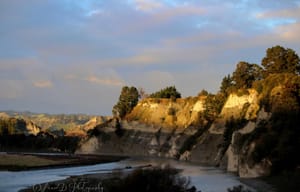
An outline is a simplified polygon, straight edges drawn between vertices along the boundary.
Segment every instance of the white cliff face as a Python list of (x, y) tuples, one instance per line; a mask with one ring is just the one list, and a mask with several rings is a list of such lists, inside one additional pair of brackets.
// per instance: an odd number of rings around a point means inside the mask
[(232, 138), (231, 143), (226, 152), (225, 158), (227, 158), (227, 170), (231, 172), (235, 172), (239, 174), (240, 177), (245, 178), (253, 178), (257, 177), (266, 176), (270, 174), (271, 162), (265, 159), (258, 163), (254, 163), (252, 158), (256, 143), (252, 142), (247, 145), (244, 145), (244, 141), (241, 142), (241, 138), (247, 134), (253, 133), (261, 120), (269, 118), (270, 115), (268, 114), (262, 109), (258, 114), (256, 121), (250, 121), (242, 128), (236, 131), (232, 134)]
[(39, 127), (36, 125), (31, 121), (27, 121), (26, 124), (26, 131), (27, 133), (25, 134), (31, 135), (29, 134), (36, 135), (40, 132), (40, 127)]
[(179, 130), (183, 130), (191, 125), (194, 125), (198, 123), (200, 116), (199, 114), (205, 110), (204, 104), (205, 98), (194, 97), (196, 98), (190, 98), (178, 99), (175, 101), (171, 99), (146, 99), (141, 101), (132, 111), (127, 117), (132, 121), (137, 120), (142, 123), (158, 125), (164, 128), (172, 128), (176, 127)]
[(248, 90), (249, 94), (245, 95), (239, 96), (236, 94), (231, 94), (228, 98), (222, 109), (221, 114), (222, 117), (226, 119), (232, 117), (230, 116), (236, 117), (240, 117), (241, 115), (245, 115), (244, 118), (247, 119), (252, 119), (256, 118), (256, 115), (259, 110), (259, 103), (258, 94), (255, 90), (251, 89)]
[(230, 94), (221, 111), (219, 118), (216, 119), (212, 125), (209, 130), (210, 133), (215, 134), (223, 134), (225, 126), (226, 120), (230, 119), (232, 117), (236, 119), (243, 118), (247, 119), (248, 120), (252, 120), (257, 118), (257, 115), (260, 109), (259, 102), (258, 94), (255, 90), (251, 89), (248, 90), (249, 94), (245, 95), (239, 96), (236, 94)]
[(239, 163), (239, 156), (235, 151), (234, 146), (233, 148), (231, 144), (226, 151), (227, 161), (227, 171), (232, 172), (238, 172), (239, 165), (238, 161)]

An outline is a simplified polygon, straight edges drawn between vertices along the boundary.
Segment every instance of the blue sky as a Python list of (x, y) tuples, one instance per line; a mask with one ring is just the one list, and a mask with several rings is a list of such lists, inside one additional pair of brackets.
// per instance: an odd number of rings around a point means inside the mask
[(195, 96), (200, 90), (205, 89), (211, 92), (216, 92), (219, 88), (220, 82), (224, 76), (232, 72), (239, 61), (244, 61), (260, 64), (267, 48), (278, 45), (293, 49), (300, 55), (300, 1), (286, 0), (273, 1), (269, 0), (230, 0), (226, 1), (216, 0), (197, 1), (153, 0), (111, 0), (107, 1), (95, 0), (28, 0), (24, 1), (16, 0), (1, 0), (0, 5), (0, 110), (27, 110), (35, 112), (60, 113), (83, 113), (103, 115), (110, 115), (112, 107), (117, 101), (121, 88), (125, 85), (142, 87), (149, 93), (174, 84), (183, 96)]

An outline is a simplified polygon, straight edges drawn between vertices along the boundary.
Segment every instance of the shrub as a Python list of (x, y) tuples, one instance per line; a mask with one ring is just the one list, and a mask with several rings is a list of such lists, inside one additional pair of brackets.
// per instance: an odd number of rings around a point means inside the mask
[(168, 109), (168, 115), (174, 116), (175, 114), (176, 116), (176, 109), (172, 107)]
[(243, 188), (245, 187), (241, 185), (237, 185), (239, 186), (233, 186), (233, 188), (228, 188), (227, 191), (230, 192), (251, 192), (251, 190)]
[(171, 86), (160, 90), (160, 91), (153, 93), (150, 95), (150, 98), (172, 98), (173, 101), (177, 100), (175, 99), (177, 98), (181, 98), (181, 95), (177, 90), (175, 86)]
[(147, 169), (140, 169), (136, 170), (124, 178), (119, 178), (104, 180), (102, 184), (105, 190), (109, 192), (121, 192), (125, 191), (138, 192), (144, 191), (151, 192), (158, 192), (156, 191), (163, 192), (196, 192), (196, 188), (194, 186), (190, 187), (190, 181), (185, 177), (179, 176), (179, 171), (175, 169), (168, 166), (169, 167), (163, 168), (156, 168), (158, 167)]

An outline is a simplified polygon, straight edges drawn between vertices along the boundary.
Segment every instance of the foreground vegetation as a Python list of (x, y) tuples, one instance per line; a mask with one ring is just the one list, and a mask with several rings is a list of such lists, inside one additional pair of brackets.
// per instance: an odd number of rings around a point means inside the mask
[(190, 181), (186, 177), (180, 176), (178, 170), (170, 167), (162, 168), (154, 167), (144, 169), (139, 169), (135, 170), (129, 174), (125, 175), (120, 174), (111, 174), (107, 176), (90, 177), (86, 176), (80, 177), (75, 177), (67, 179), (67, 180), (49, 183), (39, 186), (34, 186), (28, 189), (21, 191), (26, 192), (31, 192), (37, 190), (37, 188), (42, 189), (46, 192), (63, 191), (72, 191), (76, 192), (91, 191), (116, 192), (126, 192), (128, 191), (135, 192), (196, 192), (197, 190), (194, 186), (190, 186)]

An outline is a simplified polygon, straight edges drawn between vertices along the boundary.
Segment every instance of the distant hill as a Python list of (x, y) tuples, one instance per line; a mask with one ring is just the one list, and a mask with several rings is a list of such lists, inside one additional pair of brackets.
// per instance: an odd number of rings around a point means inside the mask
[(97, 124), (101, 124), (108, 120), (110, 117), (81, 114), (54, 114), (38, 113), (34, 113), (26, 111), (25, 112), (9, 111), (0, 112), (0, 118), (11, 118), (22, 119), (25, 121), (31, 122), (37, 126), (40, 127), (41, 131), (45, 131), (53, 133), (63, 132), (66, 135), (72, 135), (85, 136), (88, 130), (94, 128)]

